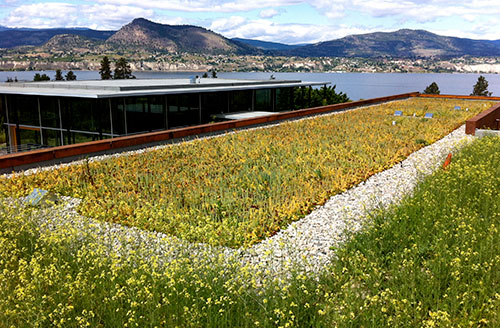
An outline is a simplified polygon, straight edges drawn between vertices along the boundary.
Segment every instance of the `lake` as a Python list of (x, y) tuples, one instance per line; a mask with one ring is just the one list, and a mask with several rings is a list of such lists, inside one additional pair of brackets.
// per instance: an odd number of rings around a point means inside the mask
[[(500, 96), (500, 76), (496, 74), (477, 74), (469, 73), (465, 74), (453, 73), (272, 73), (277, 79), (296, 79), (304, 81), (315, 81), (328, 82), (336, 86), (336, 90), (344, 92), (353, 100), (365, 99), (391, 95), (424, 90), (432, 81), (437, 83), (442, 94), (468, 95), (472, 92), (473, 86), (480, 75), (484, 75), (489, 83), (489, 90), (496, 96)], [(203, 74), (199, 72), (160, 72), (142, 71), (132, 73), (138, 78), (186, 78), (190, 76)], [(0, 82), (6, 81), (7, 77), (16, 77), (20, 80), (31, 81), (35, 73), (44, 73), (53, 78), (56, 71), (46, 71), (42, 72), (36, 71), (0, 71)], [(221, 78), (240, 79), (270, 79), (271, 73), (259, 72), (219, 72), (217, 76)], [(98, 71), (74, 71), (79, 80), (99, 79)]]

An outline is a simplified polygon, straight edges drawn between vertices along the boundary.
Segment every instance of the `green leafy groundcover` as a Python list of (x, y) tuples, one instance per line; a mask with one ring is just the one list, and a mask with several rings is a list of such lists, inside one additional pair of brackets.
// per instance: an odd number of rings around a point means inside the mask
[(69, 224), (52, 233), (40, 232), (30, 217), (37, 213), (29, 208), (17, 208), (6, 205), (0, 205), (0, 327), (303, 327), (500, 327), (500, 158), (500, 138), (482, 138), (455, 156), (448, 170), (441, 170), (421, 183), (414, 194), (397, 207), (377, 214), (367, 224), (365, 229), (336, 251), (337, 256), (319, 277), (300, 273), (291, 268), (291, 278), (264, 279), (255, 268), (242, 267), (236, 259), (204, 256), (197, 258), (188, 250), (176, 260), (159, 265), (156, 259), (147, 259), (147, 250), (138, 248), (126, 258), (115, 255), (97, 242), (91, 232), (84, 237)]

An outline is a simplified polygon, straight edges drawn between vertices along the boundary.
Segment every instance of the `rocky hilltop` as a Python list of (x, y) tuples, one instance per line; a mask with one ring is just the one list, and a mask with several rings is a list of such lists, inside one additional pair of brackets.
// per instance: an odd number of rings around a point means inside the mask
[(252, 52), (252, 47), (244, 44), (239, 44), (220, 35), (201, 27), (186, 25), (168, 25), (156, 23), (150, 21), (139, 17), (123, 27), (109, 38), (107, 39), (106, 44), (129, 48), (136, 47), (146, 50), (152, 50), (168, 52), (179, 52), (220, 54), (233, 53), (240, 54)]

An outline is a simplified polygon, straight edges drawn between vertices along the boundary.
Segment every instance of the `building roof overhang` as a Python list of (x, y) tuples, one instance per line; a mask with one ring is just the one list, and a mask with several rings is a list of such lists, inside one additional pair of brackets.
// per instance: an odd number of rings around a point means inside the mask
[(328, 82), (317, 82), (294, 80), (243, 80), (204, 78), (199, 79), (145, 79), (111, 80), (72, 81), (30, 82), (21, 83), (17, 82), (0, 84), (0, 94), (26, 95), (68, 97), (87, 98), (109, 98), (139, 96), (148, 96), (191, 93), (201, 93), (227, 91), (236, 91), (277, 88), (312, 86), (331, 84)]

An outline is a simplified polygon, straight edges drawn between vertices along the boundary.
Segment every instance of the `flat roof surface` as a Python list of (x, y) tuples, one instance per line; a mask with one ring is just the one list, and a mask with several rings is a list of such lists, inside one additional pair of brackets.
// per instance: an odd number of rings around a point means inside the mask
[(208, 78), (201, 78), (197, 79), (137, 79), (115, 80), (96, 80), (29, 82), (18, 82), (4, 83), (0, 84), (0, 94), (38, 95), (43, 96), (50, 96), (96, 98), (107, 98), (127, 96), (138, 96), (206, 92), (247, 90), (269, 88), (293, 87), (330, 84), (330, 82), (309, 82), (297, 80), (255, 80)]

